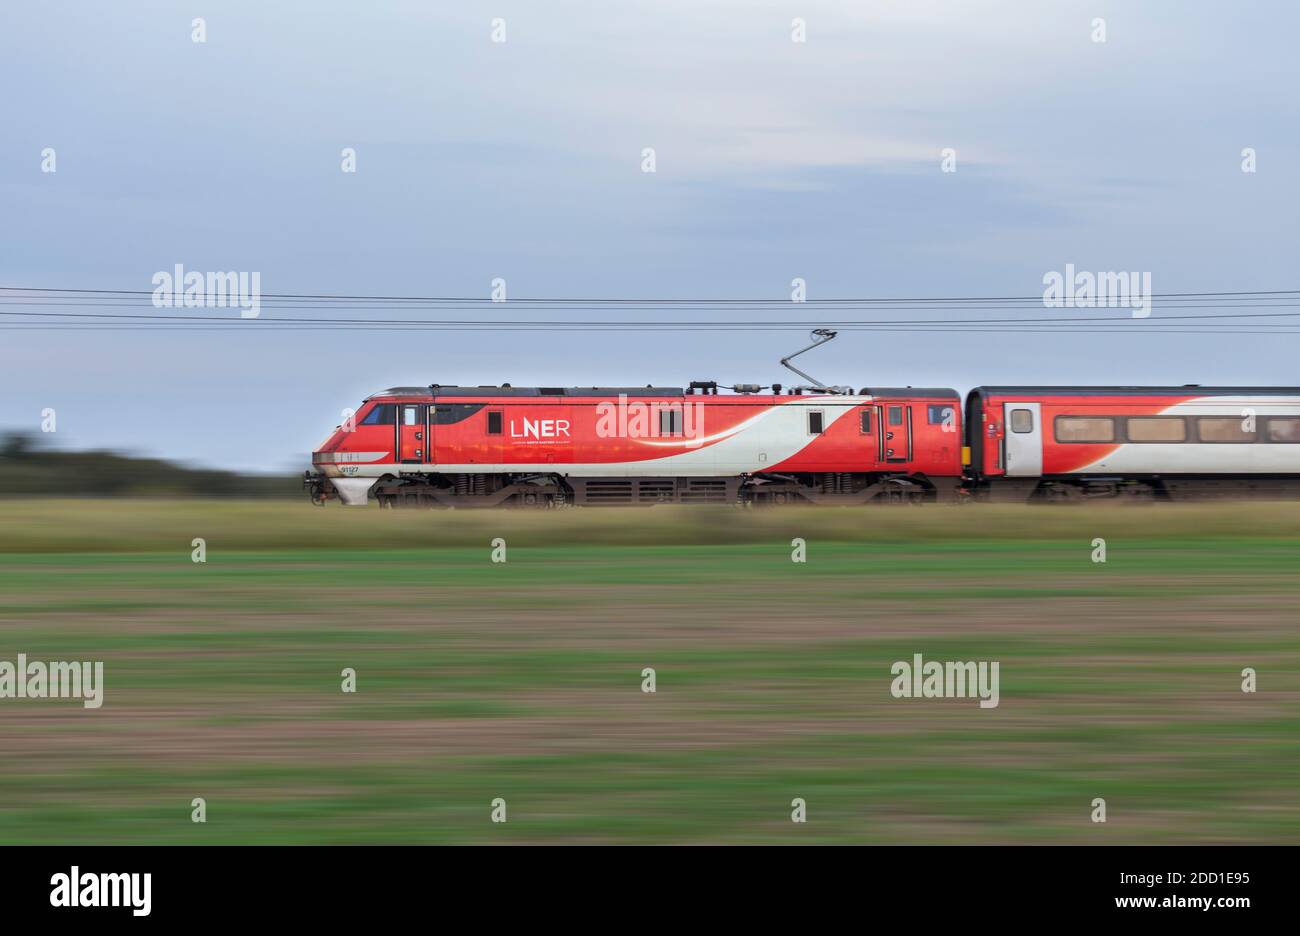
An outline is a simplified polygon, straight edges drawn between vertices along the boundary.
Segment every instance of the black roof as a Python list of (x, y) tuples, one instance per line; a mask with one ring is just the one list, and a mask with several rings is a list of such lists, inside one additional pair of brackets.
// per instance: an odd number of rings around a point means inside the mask
[[(679, 387), (514, 387), (509, 385), (455, 386), (434, 384), (430, 386), (406, 387), (394, 387), (372, 394), (370, 398), (385, 396), (447, 397), (606, 397), (624, 395), (631, 397), (683, 397), (686, 391)], [(882, 397), (961, 399), (955, 390), (948, 388), (884, 387), (864, 387), (857, 394)], [(751, 394), (736, 394), (734, 398), (743, 399)], [(822, 396), (816, 390), (807, 395)], [(730, 399), (733, 395), (727, 394), (723, 399)], [(826, 393), (826, 397), (833, 398), (834, 394)]]
[(1224, 387), (1187, 384), (1179, 386), (1087, 386), (1083, 387), (1061, 386), (981, 386), (973, 389), (972, 393), (987, 394), (991, 393), (1004, 394), (1009, 393), (1082, 396), (1095, 395), (1115, 396), (1132, 395), (1199, 395), (1203, 396), (1268, 395), (1300, 395), (1300, 387)]
[(426, 386), (418, 387), (395, 387), (376, 392), (370, 395), (367, 399), (382, 396), (428, 396), (430, 388)]
[(679, 387), (548, 387), (530, 387), (492, 386), (467, 387), (434, 385), (430, 388), (433, 396), (490, 396), (535, 397), (557, 396), (568, 397), (598, 397), (622, 395), (633, 396), (657, 396), (680, 397), (685, 392)]
[(859, 391), (859, 395), (868, 395), (878, 397), (907, 397), (960, 399), (960, 395), (955, 390), (947, 388), (881, 387), (864, 387)]
[(681, 387), (554, 387), (515, 387), (507, 385), (495, 386), (447, 386), (435, 385), (420, 387), (393, 387), (371, 396), (470, 397), (601, 397), (622, 395), (635, 396), (680, 397), (685, 394)]

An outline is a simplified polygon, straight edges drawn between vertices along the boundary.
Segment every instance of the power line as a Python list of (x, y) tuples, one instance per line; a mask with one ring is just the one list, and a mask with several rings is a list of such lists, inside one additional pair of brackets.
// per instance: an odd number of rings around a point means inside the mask
[[(160, 305), (140, 300), (104, 297), (103, 301), (92, 301), (0, 296), (0, 305), (67, 308), (185, 308), (183, 302)], [(260, 297), (258, 306), (269, 309), (301, 309), (366, 311), (416, 309), (422, 311), (476, 311), (484, 308), (483, 304), (473, 305), (437, 304), (419, 307), (390, 305), (323, 304), (315, 302), (294, 302)], [(885, 306), (837, 307), (834, 311), (953, 311), (1028, 311), (1041, 308), (1132, 308), (1131, 304), (1101, 303), (1092, 307), (1080, 305), (1049, 306), (1040, 299), (1031, 304), (988, 306)], [(1159, 304), (1159, 309), (1211, 309), (1234, 308), (1243, 309), (1300, 308), (1300, 302), (1287, 301), (1295, 297), (1280, 296), (1256, 301), (1230, 302), (1195, 300)], [(786, 303), (778, 308), (752, 308), (748, 311), (776, 312), (781, 308), (798, 308), (802, 303)], [(610, 308), (655, 310), (657, 306), (647, 305)], [(711, 308), (707, 306), (683, 307), (671, 306), (674, 311)], [(515, 305), (503, 302), (491, 304), (493, 308)], [(189, 308), (211, 307), (201, 303)], [(547, 311), (554, 311), (557, 307), (551, 306)]]
[[(617, 304), (727, 304), (732, 303), (789, 305), (795, 302), (788, 298), (640, 298), (526, 297), (509, 299), (508, 303), (551, 303), (612, 305)], [(352, 295), (332, 294), (262, 293), (264, 299), (354, 300), (394, 302), (453, 302), (487, 304), (506, 304), (499, 301), (484, 297)], [(800, 300), (799, 304), (876, 303), (921, 303), (1043, 301), (1042, 294), (1030, 296), (892, 297), (841, 298)], [(1215, 298), (1282, 295), (1300, 295), (1300, 289), (1282, 290), (1152, 293), (1151, 298), (1189, 298), (1194, 297)], [(154, 290), (125, 290), (40, 287), (0, 286), (0, 290), (13, 291), (130, 296), (154, 296)]]
[[(518, 299), (507, 302), (453, 297), (350, 296), (322, 294), (270, 294), (258, 297), (260, 308), (272, 312), (303, 310), (331, 314), (327, 317), (304, 315), (278, 316), (210, 315), (198, 311), (171, 314), (153, 306), (151, 291), (26, 287), (0, 287), (0, 315), (4, 330), (220, 330), (234, 328), (291, 331), (297, 330), (596, 331), (660, 332), (671, 331), (800, 330), (819, 325), (859, 331), (1092, 334), (1291, 334), (1292, 325), (1251, 320), (1300, 318), (1300, 305), (1300, 290), (1240, 291), (1153, 294), (1150, 299), (1168, 298), (1157, 318), (1105, 314), (991, 317), (986, 313), (1022, 313), (1043, 308), (1043, 297), (972, 297), (818, 300), (800, 304), (787, 300), (707, 299)], [(752, 317), (719, 319), (496, 319), (476, 315), (464, 318), (352, 318), (331, 316), (335, 311), (462, 312), (479, 313), (516, 311), (522, 305), (525, 311), (598, 313), (715, 311), (722, 308)], [(826, 319), (826, 314), (853, 312), (905, 311), (911, 314), (966, 312), (986, 314), (954, 318), (862, 318)], [(817, 303), (816, 315), (805, 319), (755, 318)], [(118, 311), (49, 311), (50, 307), (101, 310), (150, 309), (141, 313)], [(1169, 314), (1168, 310), (1186, 310), (1197, 314)], [(1098, 311), (1126, 306), (1100, 305)], [(371, 307), (344, 302), (380, 303)], [(1068, 328), (1086, 322), (1087, 329)]]
[[(1226, 329), (1213, 330), (1176, 328), (1136, 330), (1109, 328), (1086, 329), (1071, 328), (1031, 331), (992, 327), (949, 330), (944, 331), (911, 327), (886, 327), (869, 331), (876, 332), (936, 334), (956, 334), (973, 333), (1079, 335), (1112, 334), (1139, 335), (1214, 335), (1219, 337), (1245, 335), (1300, 335), (1300, 330)], [(81, 325), (50, 324), (0, 325), (0, 331), (27, 331), (51, 333), (100, 331), (105, 332), (157, 331), (178, 334), (212, 331), (248, 331), (244, 325), (200, 325), (181, 329), (160, 325), (141, 324), (135, 327), (87, 324)], [(286, 334), (333, 331), (342, 332), (430, 332), (445, 333), (468, 332), (499, 332), (504, 330), (480, 325), (455, 326), (443, 328), (388, 326), (343, 326), (310, 325), (297, 328), (273, 328), (260, 330)], [(528, 333), (558, 332), (571, 334), (580, 330), (560, 327), (527, 328)], [(665, 329), (640, 327), (619, 330), (623, 333), (669, 333)], [(733, 329), (717, 327), (697, 330), (703, 332), (730, 333)], [(609, 331), (600, 327), (582, 330), (589, 332)], [(786, 329), (758, 329), (776, 331)]]
[(167, 321), (183, 324), (198, 322), (250, 322), (294, 324), (477, 326), (530, 328), (544, 326), (580, 329), (597, 328), (732, 328), (745, 327), (805, 328), (812, 324), (848, 328), (868, 328), (893, 325), (945, 326), (950, 325), (1044, 325), (1052, 327), (1062, 324), (1124, 322), (1135, 328), (1160, 329), (1163, 322), (1192, 322), (1206, 320), (1235, 320), (1255, 318), (1300, 318), (1300, 311), (1161, 315), (1157, 318), (1136, 318), (1132, 316), (1054, 316), (1031, 318), (934, 319), (792, 319), (631, 321), (512, 319), (504, 320), (331, 318), (299, 316), (287, 317), (226, 315), (143, 313), (14, 311), (0, 310), (0, 316), (63, 319), (97, 319), (120, 320), (125, 324)]

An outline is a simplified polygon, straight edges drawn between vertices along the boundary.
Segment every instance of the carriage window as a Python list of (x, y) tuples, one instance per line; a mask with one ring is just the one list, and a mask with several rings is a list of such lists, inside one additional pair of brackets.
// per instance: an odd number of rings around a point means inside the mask
[(1055, 419), (1055, 436), (1057, 442), (1072, 443), (1098, 443), (1113, 442), (1115, 438), (1115, 420), (1111, 417), (1095, 417), (1061, 416)]
[(903, 406), (890, 406), (888, 410), (888, 421), (890, 426), (899, 426), (903, 425)]
[(661, 408), (659, 412), (659, 432), (661, 436), (679, 436), (683, 434), (683, 414), (680, 409), (672, 408)]
[(1248, 417), (1197, 417), (1199, 440), (1204, 443), (1247, 443), (1254, 442), (1256, 438), (1253, 421), (1249, 421), (1250, 431), (1246, 431)]
[(808, 414), (808, 432), (811, 434), (819, 434), (823, 432), (823, 415), (822, 411), (810, 411)]
[(362, 425), (394, 425), (396, 421), (396, 404), (377, 404), (362, 421)]
[(870, 434), (872, 431), (872, 414), (870, 409), (863, 409), (860, 413), (860, 431), (864, 434)]
[(1186, 423), (1182, 417), (1129, 417), (1126, 424), (1128, 439), (1133, 442), (1167, 442), (1180, 443), (1186, 441)]
[(402, 406), (402, 424), (405, 426), (416, 426), (420, 424), (419, 413), (420, 407), (415, 405)]
[(487, 434), (502, 434), (503, 415), (501, 411), (489, 411), (487, 415)]
[(945, 405), (928, 405), (927, 410), (927, 422), (932, 425), (954, 425), (955, 421), (955, 413), (953, 407)]
[(1034, 425), (1032, 411), (1027, 409), (1013, 409), (1010, 415), (1010, 427), (1012, 432), (1019, 433), (1029, 433), (1033, 431)]
[(1268, 417), (1267, 422), (1267, 437), (1269, 442), (1286, 443), (1300, 443), (1300, 417)]

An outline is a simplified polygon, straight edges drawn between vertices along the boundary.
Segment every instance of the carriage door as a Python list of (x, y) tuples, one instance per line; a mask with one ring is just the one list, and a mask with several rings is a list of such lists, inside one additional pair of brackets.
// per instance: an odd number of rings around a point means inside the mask
[(398, 421), (399, 461), (403, 463), (423, 463), (428, 448), (426, 441), (425, 407), (420, 404), (400, 404), (398, 408)]
[(1040, 403), (1013, 402), (1004, 404), (1004, 435), (1006, 475), (1012, 477), (1036, 477), (1042, 475), (1043, 449)]

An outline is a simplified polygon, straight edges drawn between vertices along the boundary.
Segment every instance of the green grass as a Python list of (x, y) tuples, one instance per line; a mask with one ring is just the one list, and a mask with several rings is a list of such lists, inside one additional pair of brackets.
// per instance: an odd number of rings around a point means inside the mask
[[(72, 701), (0, 699), (0, 842), (1225, 842), (1300, 841), (1300, 628), (1298, 624), (1300, 509), (1290, 505), (1105, 510), (997, 508), (782, 511), (567, 511), (554, 514), (348, 511), (281, 505), (162, 502), (28, 502), (0, 509), (0, 659), (104, 660), (105, 705), (91, 712)], [(999, 660), (1002, 704), (985, 711), (973, 700), (893, 700), (889, 666), (916, 653), (930, 660)], [(1107, 798), (1109, 823), (1089, 822), (1090, 801)], [(208, 823), (190, 823), (190, 800), (207, 798)], [(793, 797), (808, 801), (808, 824), (788, 821)], [(1261, 691), (1242, 694), (1240, 671), (1257, 669)], [(491, 563), (491, 538), (507, 539), (509, 562)], [(489, 822), (491, 800), (508, 800), (509, 822)], [(657, 669), (658, 693), (639, 691), (644, 666)], [(792, 537), (807, 539), (808, 562), (790, 562)], [(207, 539), (207, 563), (190, 562), (192, 537)], [(359, 692), (340, 692), (342, 668), (357, 670)], [(1090, 561), (1096, 536), (1107, 538), (1107, 563)]]

